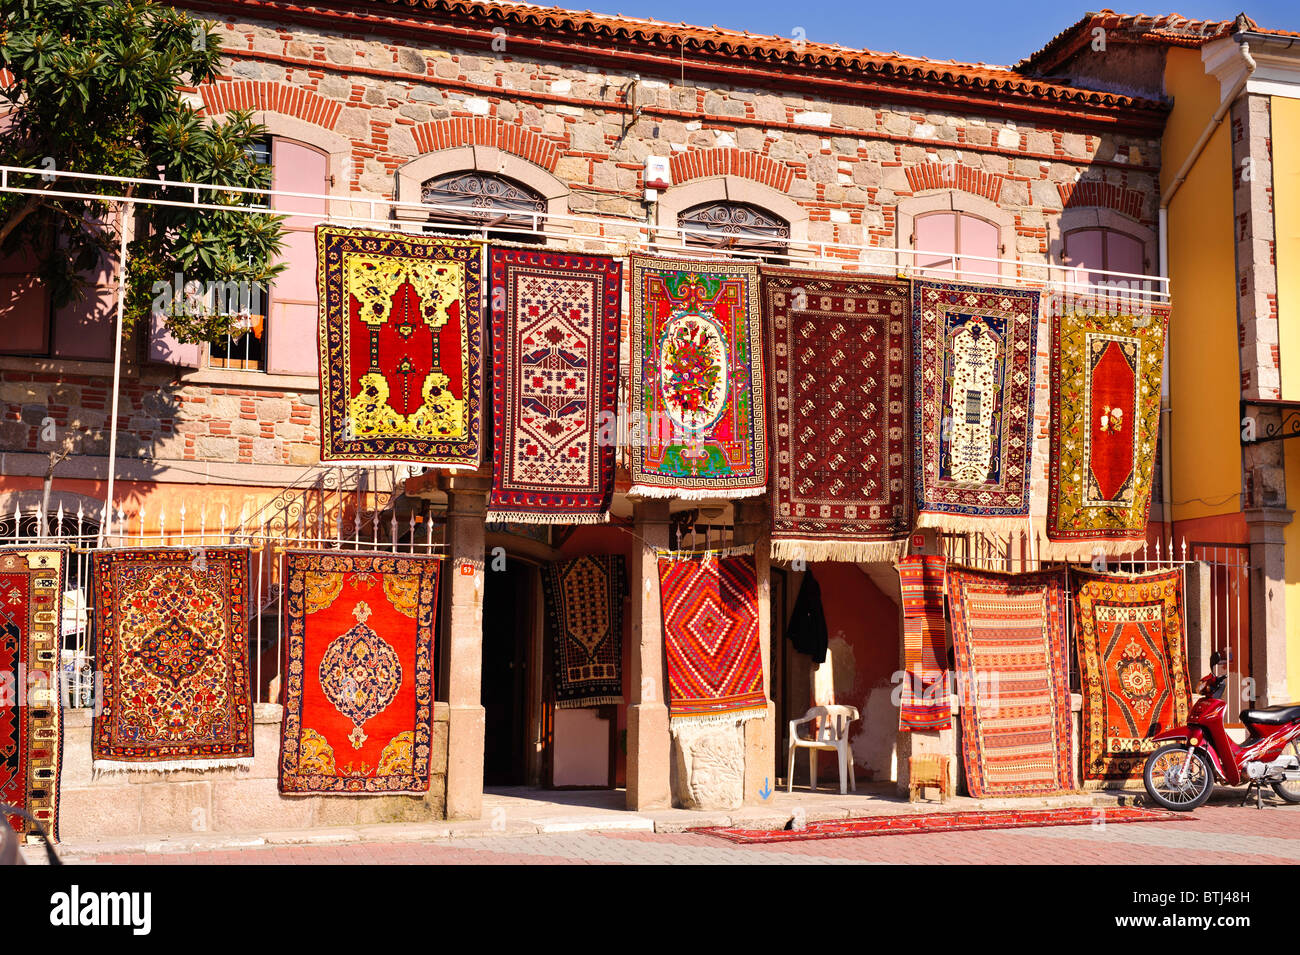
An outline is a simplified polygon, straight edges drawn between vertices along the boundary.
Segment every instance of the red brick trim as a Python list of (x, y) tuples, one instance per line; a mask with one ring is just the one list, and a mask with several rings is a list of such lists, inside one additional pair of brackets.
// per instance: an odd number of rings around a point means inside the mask
[(1142, 215), (1144, 195), (1140, 190), (1126, 188), (1119, 185), (1085, 178), (1076, 182), (1058, 184), (1058, 189), (1064, 208), (1099, 207), (1109, 208), (1137, 221), (1142, 221)]
[(670, 161), (672, 183), (678, 184), (695, 179), (716, 176), (731, 175), (761, 183), (782, 192), (787, 192), (794, 178), (794, 171), (786, 166), (759, 154), (734, 148), (717, 148), (706, 150), (694, 150), (674, 155)]
[(327, 99), (316, 93), (301, 87), (281, 83), (260, 81), (219, 81), (213, 84), (204, 84), (197, 90), (203, 102), (204, 112), (210, 115), (219, 115), (233, 109), (277, 112), (295, 117), (332, 130), (342, 110), (342, 103)]
[(957, 163), (928, 162), (906, 168), (905, 173), (913, 193), (934, 189), (955, 189), (981, 196), (993, 202), (998, 202), (1004, 177)]
[(552, 173), (560, 157), (560, 146), (519, 125), (509, 124), (494, 119), (464, 117), (423, 123), (411, 128), (418, 152), (425, 153), (468, 145), (477, 145), (494, 147), (527, 160)]

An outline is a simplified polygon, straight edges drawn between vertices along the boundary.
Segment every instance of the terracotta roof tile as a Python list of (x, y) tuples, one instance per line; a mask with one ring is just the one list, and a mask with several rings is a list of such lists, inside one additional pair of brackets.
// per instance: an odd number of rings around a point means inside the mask
[(484, 22), (510, 21), (539, 29), (582, 34), (594, 40), (650, 46), (667, 44), (731, 57), (809, 68), (830, 67), (901, 80), (945, 83), (969, 90), (1015, 95), (1061, 103), (1108, 107), (1157, 107), (1153, 102), (1121, 94), (1083, 89), (1062, 81), (1027, 76), (1007, 66), (939, 60), (787, 38), (726, 29), (581, 11), (500, 0), (381, 0), (388, 5), (482, 18)]
[(1108, 8), (1088, 14), (1053, 38), (1042, 48), (1016, 64), (1015, 69), (1023, 74), (1035, 74), (1049, 72), (1083, 46), (1091, 42), (1097, 28), (1104, 30), (1107, 42), (1159, 44), (1197, 48), (1212, 40), (1230, 35), (1240, 29), (1258, 30), (1255, 21), (1243, 14), (1235, 20), (1204, 20), (1190, 19), (1175, 13), (1157, 16), (1138, 14), (1120, 14)]

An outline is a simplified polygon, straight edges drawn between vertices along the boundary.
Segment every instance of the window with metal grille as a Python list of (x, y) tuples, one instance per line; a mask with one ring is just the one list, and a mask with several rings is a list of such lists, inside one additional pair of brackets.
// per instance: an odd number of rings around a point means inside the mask
[(534, 234), (542, 223), (538, 215), (547, 212), (547, 201), (541, 194), (507, 177), (471, 170), (446, 174), (428, 180), (422, 185), (421, 202), (438, 207), (431, 211), (429, 222), (477, 226), (485, 237), (511, 241), (542, 244), (544, 237)]
[(790, 224), (784, 219), (764, 209), (741, 202), (715, 201), (694, 206), (682, 211), (678, 217), (678, 228), (684, 231), (684, 245), (731, 251), (746, 251), (778, 257), (786, 252), (790, 237)]

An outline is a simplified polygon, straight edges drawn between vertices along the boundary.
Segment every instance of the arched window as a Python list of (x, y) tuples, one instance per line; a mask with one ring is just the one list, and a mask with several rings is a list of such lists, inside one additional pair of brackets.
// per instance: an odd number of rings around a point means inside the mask
[(1078, 270), (1078, 281), (1093, 284), (1122, 279), (1098, 273), (1118, 272), (1140, 275), (1148, 274), (1143, 243), (1136, 237), (1110, 227), (1078, 228), (1064, 234), (1063, 259), (1065, 264)]
[(548, 203), (545, 197), (527, 186), (508, 178), (475, 170), (466, 170), (437, 176), (424, 182), (421, 189), (421, 202), (439, 207), (430, 213), (430, 222), (480, 226), (487, 237), (542, 244), (544, 237), (534, 234), (538, 224), (537, 214), (547, 212)]
[(917, 215), (913, 222), (912, 247), (918, 253), (913, 259), (913, 264), (926, 278), (945, 279), (998, 275), (1000, 253), (999, 228), (995, 223), (967, 212), (951, 211), (937, 211)]
[(747, 203), (719, 200), (693, 206), (682, 211), (678, 217), (678, 228), (684, 231), (684, 245), (706, 248), (782, 254), (786, 251), (791, 234), (789, 222), (769, 211)]

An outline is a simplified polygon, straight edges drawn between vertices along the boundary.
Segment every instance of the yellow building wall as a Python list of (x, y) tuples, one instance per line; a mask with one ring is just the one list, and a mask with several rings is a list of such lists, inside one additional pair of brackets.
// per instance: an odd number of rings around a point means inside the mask
[[(1282, 398), (1300, 401), (1300, 100), (1272, 96), (1271, 107), (1275, 243), (1278, 290), (1279, 350), (1281, 370)], [(1285, 529), (1286, 555), (1287, 687), (1293, 698), (1300, 689), (1300, 521), (1295, 520)], [(1287, 440), (1285, 463), (1288, 508), (1300, 508), (1300, 439)]]
[[(1183, 521), (1239, 511), (1241, 452), (1239, 419), (1240, 383), (1236, 304), (1231, 151), (1227, 119), (1214, 133), (1174, 198), (1168, 211), (1169, 269), (1172, 286), (1169, 360), (1173, 520)], [(1205, 74), (1198, 50), (1170, 49), (1166, 63), (1165, 84), (1175, 103), (1163, 139), (1162, 191), (1167, 188), (1219, 105), (1219, 83)]]
[(1274, 208), (1279, 319), (1279, 348), (1283, 399), (1300, 400), (1300, 99), (1271, 97), (1271, 108)]

